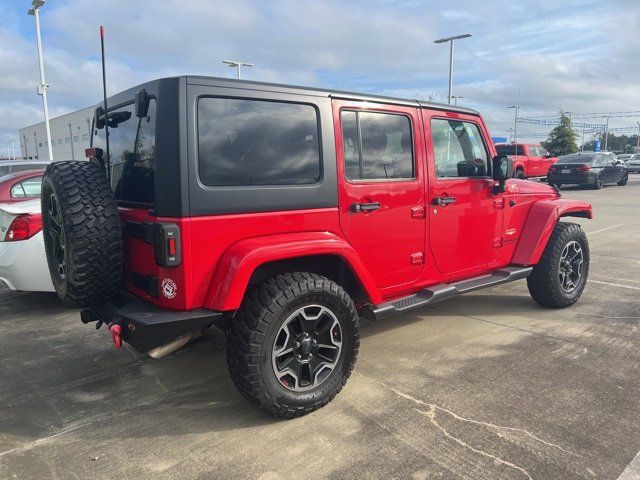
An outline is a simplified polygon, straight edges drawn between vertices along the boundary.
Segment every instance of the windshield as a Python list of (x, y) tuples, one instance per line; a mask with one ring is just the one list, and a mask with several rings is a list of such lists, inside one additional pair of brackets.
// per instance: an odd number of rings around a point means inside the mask
[[(135, 116), (135, 108), (132, 104), (110, 111), (108, 116), (109, 134), (109, 143), (111, 166), (111, 185), (117, 200), (150, 205), (154, 205), (155, 143), (155, 118), (156, 100), (151, 98), (147, 117), (139, 118)], [(105, 133), (104, 122), (95, 122), (99, 125), (94, 131), (93, 146), (101, 148), (106, 154)]]

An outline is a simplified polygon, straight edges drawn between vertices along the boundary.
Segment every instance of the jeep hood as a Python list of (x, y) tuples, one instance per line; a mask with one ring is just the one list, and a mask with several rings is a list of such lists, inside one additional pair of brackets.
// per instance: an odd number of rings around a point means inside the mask
[(506, 189), (508, 193), (512, 194), (531, 195), (543, 195), (558, 196), (558, 193), (549, 185), (528, 180), (511, 179), (507, 181)]

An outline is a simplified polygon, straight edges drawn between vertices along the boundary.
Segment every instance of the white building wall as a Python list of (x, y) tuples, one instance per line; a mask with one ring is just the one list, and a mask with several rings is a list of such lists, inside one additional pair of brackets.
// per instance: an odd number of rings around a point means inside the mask
[[(53, 153), (54, 160), (77, 160), (85, 158), (84, 150), (89, 147), (91, 128), (91, 124), (96, 107), (92, 106), (78, 111), (50, 119)], [(22, 128), (19, 132), (21, 154), (23, 158), (49, 160), (45, 123), (44, 121), (37, 124)]]

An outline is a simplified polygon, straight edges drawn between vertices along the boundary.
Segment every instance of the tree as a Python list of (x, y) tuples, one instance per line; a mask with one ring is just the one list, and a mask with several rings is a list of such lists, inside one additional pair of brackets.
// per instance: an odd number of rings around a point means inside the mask
[(551, 131), (546, 141), (542, 142), (543, 147), (556, 156), (564, 155), (577, 152), (578, 151), (577, 138), (577, 134), (573, 131), (572, 122), (568, 115), (561, 111), (560, 118), (560, 124)]

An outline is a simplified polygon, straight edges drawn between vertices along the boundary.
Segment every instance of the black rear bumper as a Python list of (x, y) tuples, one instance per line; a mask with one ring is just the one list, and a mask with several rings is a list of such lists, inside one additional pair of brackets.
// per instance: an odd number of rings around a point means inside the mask
[(209, 327), (222, 318), (222, 312), (203, 309), (197, 309), (184, 311), (172, 310), (161, 308), (127, 293), (122, 293), (113, 302), (81, 310), (81, 319), (83, 323), (100, 321), (109, 326), (116, 324), (120, 325), (122, 339), (144, 354), (155, 348), (163, 345), (187, 333), (201, 330)]

